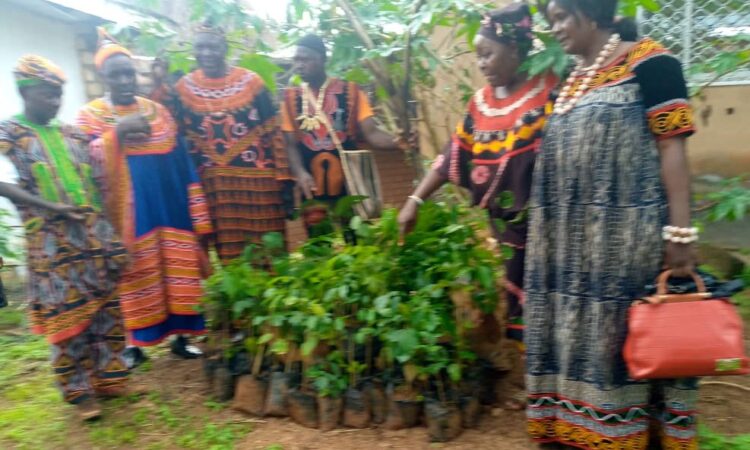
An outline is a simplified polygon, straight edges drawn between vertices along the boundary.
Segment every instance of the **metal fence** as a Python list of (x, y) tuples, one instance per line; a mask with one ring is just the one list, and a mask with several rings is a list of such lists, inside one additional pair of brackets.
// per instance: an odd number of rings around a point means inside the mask
[[(641, 12), (639, 19), (640, 32), (655, 39), (668, 47), (682, 60), (691, 83), (699, 84), (713, 80), (713, 74), (701, 73), (700, 66), (724, 51), (748, 47), (748, 41), (738, 42), (737, 37), (743, 35), (750, 36), (750, 0), (660, 0), (661, 8), (657, 13)], [(734, 72), (720, 79), (716, 84), (750, 84), (750, 69)]]

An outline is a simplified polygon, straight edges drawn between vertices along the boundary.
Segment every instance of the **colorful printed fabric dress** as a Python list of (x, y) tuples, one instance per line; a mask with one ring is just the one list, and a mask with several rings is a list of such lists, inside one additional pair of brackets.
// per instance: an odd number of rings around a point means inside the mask
[(230, 69), (226, 77), (217, 79), (207, 78), (200, 69), (185, 76), (176, 85), (179, 100), (176, 113), (181, 126), (187, 134), (206, 194), (215, 230), (215, 244), (221, 260), (225, 263), (240, 256), (249, 242), (260, 242), (263, 235), (269, 232), (286, 233), (286, 210), (282, 192), (285, 182), (292, 183), (287, 157), (276, 110), (261, 78), (251, 71), (235, 67)]
[(24, 204), (17, 205), (26, 230), (27, 258), (29, 273), (30, 320), (32, 331), (44, 335), (53, 348), (52, 361), (57, 381), (67, 402), (77, 403), (85, 399), (94, 389), (101, 391), (121, 385), (129, 374), (121, 355), (126, 345), (116, 287), (128, 255), (101, 211), (100, 197), (95, 186), (86, 146), (86, 136), (72, 127), (54, 122), (47, 126), (35, 125), (20, 115), (0, 124), (0, 154), (8, 156), (18, 172), (18, 185), (30, 194), (52, 202), (78, 206), (85, 212), (85, 221), (74, 222)]
[(494, 234), (499, 243), (514, 248), (513, 257), (505, 262), (506, 278), (504, 282), (506, 290), (508, 322), (507, 329), (508, 338), (523, 340), (523, 324), (522, 320), (524, 296), (523, 287), (524, 263), (527, 227), (526, 207), (528, 201), (535, 158), (541, 142), (542, 131), (552, 107), (551, 97), (558, 80), (553, 76), (542, 76), (530, 80), (512, 96), (498, 100), (491, 85), (478, 91), (468, 105), (466, 116), (457, 128), (447, 152), (439, 156), (432, 167), (454, 183), (470, 190), (472, 195), (472, 203), (488, 210)]
[(660, 272), (663, 256), (662, 227), (667, 224), (668, 206), (660, 172), (659, 139), (692, 134), (694, 128), (680, 63), (655, 41), (643, 39), (626, 54), (595, 74), (591, 87), (568, 114), (550, 116), (536, 166), (530, 204), (530, 224), (526, 268), (525, 339), (526, 343), (529, 434), (540, 442), (557, 442), (586, 449), (639, 450), (648, 447), (650, 419), (660, 422), (664, 449), (697, 449), (695, 425), (696, 380), (664, 381), (658, 384), (629, 380), (622, 352), (627, 330), (627, 312), (631, 303)]
[[(107, 99), (98, 99), (85, 106), (78, 116), (79, 127), (94, 139), (90, 147), (93, 158), (101, 168), (101, 182), (105, 189), (106, 205), (113, 222), (132, 254), (132, 262), (119, 287), (126, 327), (133, 345), (155, 345), (171, 334), (201, 334), (204, 330), (204, 318), (195, 310), (202, 295), (201, 278), (206, 258), (199, 244), (199, 236), (212, 231), (204, 194), (192, 162), (183, 144), (178, 140), (176, 124), (165, 107), (144, 98), (137, 97), (134, 106), (113, 107)], [(115, 131), (117, 119), (138, 112), (146, 116), (153, 132), (147, 142), (136, 144), (119, 143)]]

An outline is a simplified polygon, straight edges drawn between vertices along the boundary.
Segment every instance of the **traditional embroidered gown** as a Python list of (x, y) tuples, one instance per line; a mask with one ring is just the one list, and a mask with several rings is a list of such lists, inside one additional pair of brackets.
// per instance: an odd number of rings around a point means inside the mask
[[(312, 175), (316, 185), (315, 199), (328, 202), (334, 202), (346, 195), (346, 185), (339, 152), (326, 126), (321, 123), (315, 130), (303, 130), (300, 126), (303, 119), (305, 101), (302, 87), (290, 87), (285, 91), (284, 100), (281, 111), (283, 132), (294, 133), (305, 169)], [(322, 108), (336, 132), (344, 150), (353, 150), (359, 148), (358, 140), (361, 136), (359, 124), (373, 116), (372, 109), (364, 92), (354, 83), (331, 78), (325, 90)], [(312, 116), (318, 114), (313, 100), (308, 99), (308, 114)], [(318, 100), (319, 90), (312, 90), (313, 98)]]
[(259, 242), (264, 234), (271, 232), (286, 233), (286, 212), (282, 192), (284, 182), (292, 182), (284, 142), (279, 128), (277, 112), (268, 91), (259, 75), (245, 69), (232, 67), (226, 77), (215, 79), (207, 78), (200, 69), (185, 76), (177, 84), (178, 103), (176, 115), (188, 137), (206, 194), (215, 230), (215, 244), (221, 260), (225, 263), (240, 256), (248, 242)]
[(128, 372), (121, 355), (125, 347), (125, 338), (116, 287), (127, 258), (125, 249), (101, 211), (100, 197), (95, 185), (86, 147), (86, 136), (72, 127), (54, 122), (47, 126), (33, 124), (20, 115), (15, 118), (0, 123), (0, 155), (7, 155), (19, 174), (18, 185), (31, 194), (51, 202), (77, 206), (86, 211), (82, 222), (69, 221), (46, 211), (20, 203), (16, 205), (25, 224), (29, 281), (30, 319), (32, 331), (44, 335), (52, 347), (52, 361), (57, 381), (67, 402), (78, 403), (94, 392), (121, 385), (126, 379)]
[[(627, 312), (632, 300), (644, 294), (644, 286), (653, 281), (661, 270), (664, 247), (660, 230), (668, 223), (668, 205), (662, 180), (657, 140), (678, 136), (688, 136), (695, 130), (680, 64), (662, 45), (645, 38), (627, 53), (594, 75), (591, 87), (568, 114), (550, 116), (535, 170), (530, 207), (530, 225), (526, 267), (526, 343), (529, 434), (539, 442), (558, 442), (586, 449), (638, 450), (648, 448), (649, 419), (661, 422), (664, 449), (697, 449), (695, 425), (696, 380), (663, 381), (659, 383), (637, 382), (629, 379), (621, 351), (627, 334)], [(653, 409), (649, 409), (654, 399), (660, 399)]]
[[(78, 119), (79, 126), (94, 139), (89, 149), (101, 168), (101, 182), (105, 189), (106, 205), (113, 222), (131, 251), (133, 260), (120, 285), (120, 294), (126, 326), (133, 344), (146, 346), (158, 343), (171, 334), (201, 334), (204, 330), (204, 319), (196, 309), (202, 295), (201, 278), (205, 260), (197, 238), (212, 231), (204, 194), (192, 162), (182, 142), (178, 140), (176, 124), (165, 107), (144, 98), (136, 97), (136, 104), (124, 107), (112, 106), (107, 99), (94, 100), (81, 110)], [(133, 113), (145, 114), (151, 126), (152, 134), (145, 143), (131, 144), (119, 142), (115, 131), (117, 119)]]
[(527, 228), (527, 207), (535, 158), (541, 142), (542, 131), (552, 107), (551, 96), (558, 80), (552, 75), (533, 78), (511, 96), (501, 99), (496, 98), (493, 87), (489, 85), (476, 92), (467, 107), (467, 112), (463, 120), (457, 127), (447, 152), (434, 161), (433, 168), (448, 178), (451, 182), (469, 189), (472, 195), (472, 203), (488, 210), (494, 235), (500, 244), (513, 248), (513, 256), (505, 262), (505, 287), (508, 306), (507, 334), (511, 339), (522, 340), (523, 334), (522, 312), (524, 299), (523, 286), (523, 273)]

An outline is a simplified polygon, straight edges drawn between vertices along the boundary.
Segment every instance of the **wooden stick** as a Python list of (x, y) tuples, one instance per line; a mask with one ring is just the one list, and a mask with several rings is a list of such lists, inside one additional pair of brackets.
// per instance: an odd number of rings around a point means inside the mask
[(256, 354), (254, 362), (253, 361), (252, 375), (257, 378), (260, 372), (262, 365), (265, 349), (265, 344), (261, 344), (258, 351)]

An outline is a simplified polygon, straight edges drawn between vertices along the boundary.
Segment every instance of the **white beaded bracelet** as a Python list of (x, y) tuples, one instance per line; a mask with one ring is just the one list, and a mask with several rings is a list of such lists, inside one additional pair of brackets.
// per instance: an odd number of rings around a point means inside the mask
[(409, 198), (408, 199), (414, 200), (420, 206), (424, 204), (424, 200), (419, 197), (415, 195), (411, 195), (407, 197)]
[(690, 244), (698, 241), (698, 229), (693, 227), (691, 228), (683, 228), (672, 226), (665, 226), (662, 231), (662, 236), (663, 240), (674, 243), (681, 244)]

